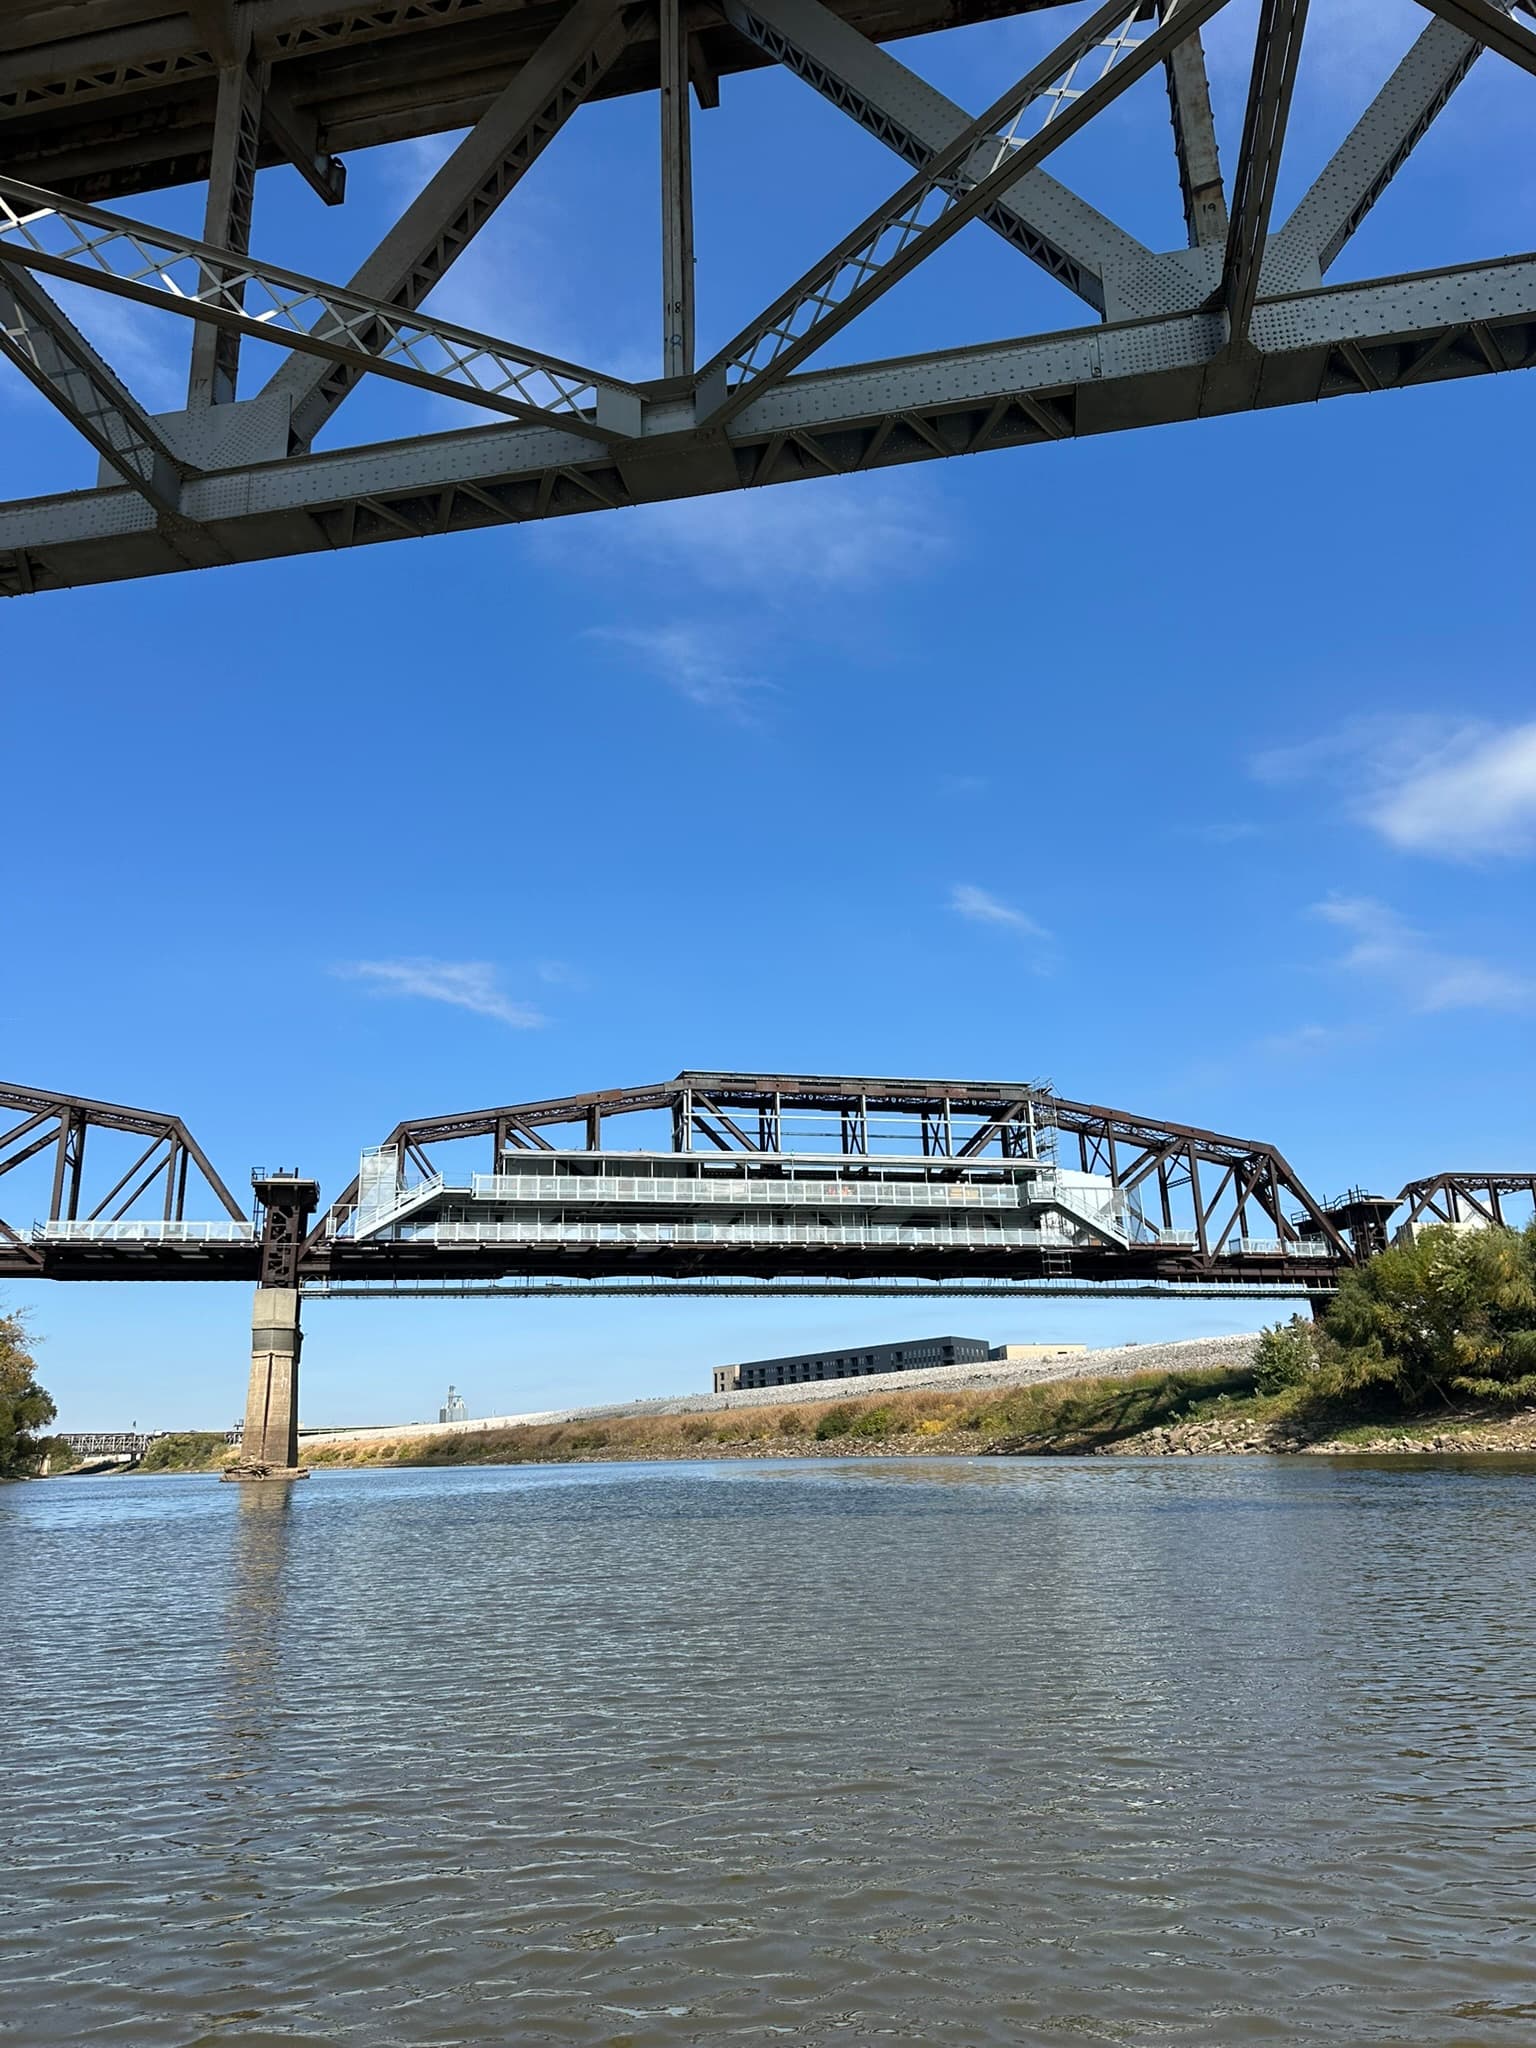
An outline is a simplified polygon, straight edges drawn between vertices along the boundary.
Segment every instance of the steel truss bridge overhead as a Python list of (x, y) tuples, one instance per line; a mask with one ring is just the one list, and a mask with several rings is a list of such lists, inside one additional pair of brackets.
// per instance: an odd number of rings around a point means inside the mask
[[(8, 0), (0, 22), (0, 353), (53, 402), (100, 458), (95, 486), (0, 506), (0, 593), (15, 594), (655, 502), (1526, 367), (1536, 358), (1536, 253), (1361, 281), (1329, 282), (1331, 268), (1476, 61), (1536, 70), (1535, 0), (1419, 0), (1425, 25), (1287, 217), (1273, 201), (1301, 51), (1307, 0), (1261, 0), (1242, 130), (1217, 142), (1200, 33), (1227, 0), (1111, 0), (1069, 30), (1038, 0), (338, 0), (334, 0)], [(440, 320), (425, 308), (435, 286), (586, 100), (655, 91), (661, 128), (657, 378), (642, 383)], [(735, 337), (695, 344), (691, 119), (717, 106), (724, 76), (776, 64), (892, 150), (892, 194), (787, 289), (765, 277), (760, 310)], [(979, 337), (975, 346), (828, 369), (823, 346), (967, 224), (998, 236), (1082, 301), (1083, 323), (1059, 332)], [(349, 279), (329, 283), (249, 253), (262, 169), (294, 165), (326, 206), (343, 202), (347, 152), (466, 125), (469, 131)], [(1051, 155), (1151, 72), (1166, 81), (1172, 148), (1146, 174), (1180, 180), (1189, 246), (1154, 252), (1054, 176)], [(60, 281), (179, 315), (189, 344), (186, 408), (153, 415), (58, 304)], [(901, 61), (903, 37), (1038, 10), (1055, 45), (980, 112), (956, 105)], [(370, 446), (337, 446), (336, 414), (370, 375), (462, 399), (502, 420)], [(134, 195), (189, 183), (206, 185), (202, 235), (182, 236), (136, 217)], [(247, 339), (287, 350), (260, 388), (240, 374)], [(762, 146), (782, 155), (790, 135), (783, 125)]]
[(0, 1231), (0, 1277), (68, 1280), (240, 1280), (319, 1293), (646, 1292), (1213, 1294), (1277, 1297), (1327, 1293), (1343, 1269), (1385, 1241), (1388, 1217), (1405, 1206), (1409, 1223), (1520, 1221), (1536, 1193), (1536, 1174), (1441, 1174), (1387, 1198), (1356, 1190), (1334, 1202), (1317, 1199), (1274, 1145), (1062, 1098), (1040, 1083), (686, 1072), (669, 1082), (405, 1121), (362, 1153), (358, 1176), (313, 1222), (318, 1186), (286, 1171), (254, 1173), (255, 1214), (247, 1218), (178, 1118), (32, 1089), (0, 1086), (0, 1106), (18, 1117), (0, 1136), (0, 1178), (31, 1166), (35, 1223), (9, 1198)]

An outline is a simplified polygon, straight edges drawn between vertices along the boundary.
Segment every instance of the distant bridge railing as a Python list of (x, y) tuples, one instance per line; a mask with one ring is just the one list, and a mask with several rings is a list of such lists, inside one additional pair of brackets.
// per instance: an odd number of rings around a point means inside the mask
[[(62, 1442), (79, 1455), (120, 1455), (141, 1456), (155, 1442), (180, 1432), (162, 1431), (142, 1432), (130, 1431), (93, 1431), (57, 1432), (52, 1441)], [(243, 1435), (243, 1427), (237, 1426), (220, 1433), (227, 1444), (239, 1444)]]

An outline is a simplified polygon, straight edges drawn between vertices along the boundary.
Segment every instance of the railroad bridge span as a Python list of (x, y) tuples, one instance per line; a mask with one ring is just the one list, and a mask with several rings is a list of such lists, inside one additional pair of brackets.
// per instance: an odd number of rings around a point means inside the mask
[(1521, 1220), (1536, 1196), (1536, 1173), (1438, 1173), (1388, 1197), (1358, 1187), (1333, 1200), (1314, 1195), (1275, 1145), (1069, 1099), (1042, 1083), (685, 1071), (672, 1081), (407, 1120), (361, 1152), (356, 1177), (322, 1211), (319, 1183), (291, 1169), (256, 1169), (248, 1215), (179, 1117), (44, 1090), (0, 1085), (0, 1108), (19, 1117), (0, 1137), (0, 1180), (16, 1172), (35, 1186), (36, 1221), (0, 1221), (0, 1278), (65, 1281), (234, 1281), (256, 1288), (245, 1458), (254, 1472), (294, 1469), (303, 1297), (588, 1294), (1103, 1295), (1325, 1300), (1344, 1269), (1383, 1245), (1394, 1220), (1479, 1226)]

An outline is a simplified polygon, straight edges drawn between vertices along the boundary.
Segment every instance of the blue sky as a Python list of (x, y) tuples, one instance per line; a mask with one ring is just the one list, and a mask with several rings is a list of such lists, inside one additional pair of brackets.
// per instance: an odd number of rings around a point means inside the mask
[[(1532, 891), (1536, 790), (1528, 509), (1535, 382), (1516, 375), (650, 510), (22, 600), (2, 612), (11, 922), (0, 1065), (15, 1081), (178, 1110), (233, 1183), (255, 1162), (299, 1163), (335, 1192), (398, 1117), (665, 1077), (685, 1066), (1050, 1077), (1064, 1094), (1275, 1140), (1314, 1189), (1531, 1160)], [(451, 1377), (479, 1413), (703, 1384), (717, 1360), (926, 1329), (1105, 1342), (1252, 1325), (1257, 1308), (1211, 1305), (830, 1303), (317, 1304), (308, 1315), (306, 1421), (427, 1414)], [(445, 315), (633, 376), (655, 372), (654, 99), (589, 108), (556, 143), (432, 302)], [(902, 179), (896, 160), (789, 77), (727, 78), (719, 111), (695, 114), (701, 353), (708, 353)], [(23, 1288), (66, 1423), (223, 1424), (244, 1398), (244, 1289)], [(1342, 278), (1508, 253), (1531, 240), (1530, 80), (1485, 57), (1332, 274)], [(1082, 324), (1077, 303), (976, 226), (831, 344), (829, 361)], [(354, 156), (347, 206), (327, 211), (285, 171), (262, 176), (255, 245), (292, 266), (344, 278), (448, 141)], [(1316, 13), (1277, 213), (1282, 215), (1423, 19), (1403, 5)], [(1066, 148), (1052, 168), (1159, 247), (1183, 240), (1159, 79)], [(979, 108), (1063, 30), (1065, 11), (899, 46), (905, 61)], [(6, 495), (88, 482), (95, 460), (11, 373), (1, 374), (0, 434)], [(112, 302), (71, 301), (83, 324), (150, 404), (180, 404), (186, 326)], [(469, 423), (453, 401), (382, 385), (348, 401), (330, 442)], [(1240, 123), (1252, 10), (1233, 6), (1206, 38), (1228, 160)], [(200, 194), (145, 199), (145, 216), (196, 226)], [(244, 390), (255, 391), (276, 355), (250, 349)]]

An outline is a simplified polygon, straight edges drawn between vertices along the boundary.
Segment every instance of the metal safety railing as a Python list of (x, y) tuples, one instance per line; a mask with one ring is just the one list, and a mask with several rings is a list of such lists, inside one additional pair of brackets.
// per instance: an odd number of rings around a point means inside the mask
[(469, 1222), (402, 1223), (395, 1235), (399, 1241), (448, 1245), (551, 1244), (827, 1246), (888, 1246), (998, 1248), (1090, 1242), (1085, 1233), (1071, 1232), (1064, 1219), (1046, 1218), (1046, 1228), (1004, 1225), (989, 1229), (967, 1228), (965, 1222), (902, 1225), (841, 1222), (816, 1223), (765, 1218), (749, 1222), (602, 1220), (548, 1220), (530, 1217)]
[(1014, 1209), (1033, 1207), (1050, 1196), (1050, 1176), (1037, 1176), (1024, 1185), (830, 1180), (711, 1179), (617, 1175), (472, 1175), (469, 1192), (474, 1202), (497, 1202), (662, 1204), (791, 1207), (843, 1204), (859, 1207), (973, 1207)]
[(205, 1222), (177, 1220), (58, 1221), (35, 1223), (32, 1228), (32, 1241), (74, 1243), (254, 1243), (256, 1226), (247, 1221), (221, 1220)]
[(355, 1205), (338, 1230), (338, 1234), (348, 1233), (357, 1238), (375, 1235), (428, 1200), (444, 1192), (444, 1175), (439, 1172), (416, 1183), (395, 1186), (383, 1200), (376, 1195)]

